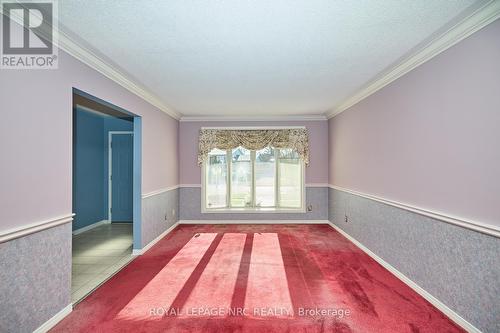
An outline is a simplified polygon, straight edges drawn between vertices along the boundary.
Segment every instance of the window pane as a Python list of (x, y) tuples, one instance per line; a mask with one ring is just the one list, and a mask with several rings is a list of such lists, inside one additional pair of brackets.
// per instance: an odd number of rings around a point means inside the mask
[(215, 149), (213, 149), (209, 154), (206, 166), (206, 204), (207, 208), (217, 208), (226, 207), (227, 183), (227, 170), (226, 151)]
[(280, 207), (299, 208), (301, 207), (302, 191), (302, 167), (300, 159), (297, 153), (290, 149), (279, 149), (279, 185)]
[(275, 207), (275, 202), (275, 152), (272, 147), (268, 147), (256, 152), (255, 166), (256, 200), (255, 207)]
[(251, 154), (249, 150), (240, 147), (232, 150), (231, 178), (231, 207), (252, 207), (252, 173)]

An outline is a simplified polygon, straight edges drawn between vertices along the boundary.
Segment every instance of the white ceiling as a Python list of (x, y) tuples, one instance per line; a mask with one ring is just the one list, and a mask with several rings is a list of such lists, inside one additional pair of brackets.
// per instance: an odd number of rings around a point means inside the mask
[(360, 88), (440, 30), (484, 1), (466, 0), (367, 0), (346, 1), (326, 0), (264, 0), (176, 1), (156, 0), (141, 1), (133, 0), (65, 0), (60, 2), (59, 11), (60, 27), (122, 70), (174, 110), (188, 116), (249, 116), (314, 115), (321, 114), (340, 104)]

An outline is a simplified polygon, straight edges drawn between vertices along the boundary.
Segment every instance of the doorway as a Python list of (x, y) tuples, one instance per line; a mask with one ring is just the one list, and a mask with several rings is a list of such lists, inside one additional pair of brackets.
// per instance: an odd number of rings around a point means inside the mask
[(75, 217), (73, 223), (72, 254), (72, 302), (76, 303), (80, 301), (131, 261), (134, 248), (140, 247), (140, 206), (141, 153), (140, 148), (141, 130), (141, 118), (129, 112), (79, 90), (73, 89), (73, 210)]
[(132, 181), (133, 175), (133, 131), (109, 131), (108, 136), (108, 220), (114, 223), (131, 223), (133, 219), (133, 185)]

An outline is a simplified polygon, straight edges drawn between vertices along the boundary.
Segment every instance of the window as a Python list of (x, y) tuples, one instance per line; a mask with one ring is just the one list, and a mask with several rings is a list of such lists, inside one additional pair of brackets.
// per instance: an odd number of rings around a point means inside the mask
[(214, 149), (209, 155), (207, 163), (208, 167), (207, 166), (206, 182), (205, 186), (207, 195), (206, 200), (209, 204), (211, 208), (219, 208), (228, 206), (226, 198), (227, 194), (227, 157), (225, 151)]
[(217, 149), (213, 149), (209, 154), (203, 168), (203, 208), (204, 212), (239, 211), (282, 211), (287, 210), (304, 211), (304, 163), (296, 152), (291, 149), (279, 149), (271, 147), (267, 147), (261, 150), (249, 150), (242, 147), (226, 151)]

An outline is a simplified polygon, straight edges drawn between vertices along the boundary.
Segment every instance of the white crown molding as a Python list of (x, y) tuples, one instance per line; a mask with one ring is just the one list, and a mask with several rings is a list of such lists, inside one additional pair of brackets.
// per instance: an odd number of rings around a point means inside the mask
[(442, 212), (438, 212), (418, 207), (405, 203), (395, 201), (372, 195), (363, 193), (333, 185), (330, 185), (330, 188), (351, 194), (368, 199), (372, 200), (405, 210), (438, 220), (472, 230), (500, 238), (500, 227), (484, 223), (473, 221), (463, 218), (447, 214)]
[(404, 75), (419, 66), (486, 26), (500, 17), (500, 1), (496, 0), (491, 0), (479, 8), (465, 18), (431, 41), (388, 71), (378, 76), (367, 85), (332, 110), (325, 113), (328, 119), (336, 116)]
[(125, 74), (121, 72), (112, 65), (104, 61), (90, 50), (80, 45), (69, 37), (65, 32), (60, 29), (58, 32), (59, 36), (57, 46), (62, 50), (113, 81), (144, 100), (167, 114), (177, 120), (180, 120), (181, 114), (166, 106), (159, 98), (137, 83), (136, 83)]
[(231, 121), (281, 121), (326, 121), (327, 117), (324, 115), (298, 115), (294, 116), (289, 116), (182, 116), (180, 119), (181, 122), (203, 122), (216, 121), (220, 122)]
[(174, 186), (168, 187), (157, 190), (143, 194), (142, 195), (143, 200), (145, 198), (146, 198), (160, 194), (173, 190), (174, 190), (180, 187), (180, 185), (176, 185)]
[(340, 233), (360, 249), (380, 264), (404, 283), (442, 312), (448, 317), (468, 332), (475, 333), (481, 333), (481, 331), (443, 303), (405, 275), (377, 255), (361, 243), (330, 221), (330, 226)]
[(53, 227), (72, 222), (74, 214), (67, 215), (58, 217), (48, 220), (46, 220), (15, 228), (2, 231), (0, 231), (0, 243), (2, 243), (18, 238), (22, 237), (51, 228)]
[[(81, 46), (60, 29), (56, 32), (58, 36), (57, 47), (84, 63), (123, 87), (174, 118), (182, 122), (209, 121), (323, 121), (336, 116), (387, 85), (474, 33), (491, 23), (500, 17), (500, 2), (496, 0), (491, 0), (442, 34), (435, 38), (422, 48), (395, 66), (387, 72), (376, 77), (373, 81), (335, 108), (320, 115), (278, 116), (185, 116), (169, 108), (157, 97), (145, 88), (136, 83), (112, 65), (100, 58), (90, 50)], [(16, 22), (20, 23), (20, 18), (12, 17)]]
[[(108, 62), (106, 62), (89, 49), (84, 47), (75, 41), (59, 27), (54, 31), (54, 35), (57, 36), (55, 46), (72, 56), (131, 92), (175, 119), (180, 120), (181, 114), (166, 106), (159, 98), (123, 73)], [(16, 15), (12, 15), (11, 18), (20, 25), (23, 25), (22, 18)]]

